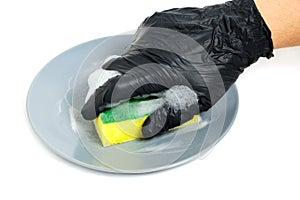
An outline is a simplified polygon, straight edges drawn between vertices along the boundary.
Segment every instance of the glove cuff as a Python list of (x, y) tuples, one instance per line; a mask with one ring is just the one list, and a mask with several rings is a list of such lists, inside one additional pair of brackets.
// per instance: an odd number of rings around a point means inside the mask
[[(255, 0), (233, 0), (232, 3), (234, 5), (240, 10), (240, 14), (245, 17), (245, 21), (247, 22), (246, 28), (248, 29), (247, 34), (248, 32), (248, 46), (247, 44), (248, 59), (249, 59), (247, 64), (248, 66), (257, 61), (259, 57), (265, 57), (269, 59), (274, 56), (273, 53), (274, 46), (273, 45), (271, 30), (269, 28), (258, 9), (254, 1)], [(243, 26), (243, 24), (240, 25)], [(243, 29), (243, 27), (240, 28)]]

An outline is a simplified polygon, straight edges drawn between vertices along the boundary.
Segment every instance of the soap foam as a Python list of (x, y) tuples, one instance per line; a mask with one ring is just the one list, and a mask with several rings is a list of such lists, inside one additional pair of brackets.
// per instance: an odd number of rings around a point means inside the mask
[(164, 97), (166, 104), (176, 110), (179, 110), (186, 109), (191, 106), (198, 103), (198, 100), (197, 95), (193, 90), (186, 86), (182, 85), (177, 85), (172, 87), (164, 93)]
[(158, 98), (160, 99), (155, 99), (146, 101), (142, 101), (137, 105), (135, 111), (136, 109), (136, 115), (139, 116), (145, 116), (143, 115), (152, 113), (159, 108), (164, 105), (164, 99), (162, 98)]

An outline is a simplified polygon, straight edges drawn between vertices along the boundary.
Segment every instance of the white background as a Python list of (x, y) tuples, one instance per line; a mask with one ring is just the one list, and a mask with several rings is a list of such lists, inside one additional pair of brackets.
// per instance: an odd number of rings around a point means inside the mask
[(0, 15), (1, 95), (1, 125), (0, 154), (1, 158), (0, 173), (0, 199), (112, 199), (174, 199), (263, 199), (299, 199), (300, 171), (300, 129), (299, 125), (300, 101), (299, 87), (300, 83), (300, 47), (275, 50), (275, 57), (270, 60), (263, 59), (246, 70), (237, 82), (240, 98), (240, 106), (237, 118), (232, 128), (227, 135), (204, 160), (196, 160), (183, 166), (171, 170), (144, 175), (112, 175), (93, 171), (72, 164), (53, 154), (30, 129), (25, 110), (26, 95), (32, 80), (45, 64), (55, 56), (75, 45), (94, 39), (135, 29), (143, 19), (154, 12), (174, 7), (199, 6), (217, 3), (223, 1), (186, 0), (116, 1), (118, 0), (100, 1), (55, 1), (13, 1), (0, 2)]

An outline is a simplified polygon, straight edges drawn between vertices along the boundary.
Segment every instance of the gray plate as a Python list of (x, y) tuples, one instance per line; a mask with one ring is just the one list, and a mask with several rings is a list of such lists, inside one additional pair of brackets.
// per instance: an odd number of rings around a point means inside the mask
[(48, 63), (39, 73), (33, 81), (28, 93), (27, 100), (27, 109), (28, 117), (33, 128), (38, 135), (50, 149), (62, 157), (82, 166), (100, 171), (118, 173), (142, 173), (158, 171), (181, 165), (206, 154), (227, 132), (231, 126), (235, 118), (238, 108), (238, 95), (236, 87), (232, 86), (223, 98), (211, 109), (201, 115), (203, 121), (148, 140), (137, 140), (105, 148), (102, 147), (92, 124), (82, 119), (78, 113), (83, 103), (83, 100), (87, 91), (86, 76), (97, 67), (99, 66), (105, 57), (114, 54), (120, 54), (122, 49), (131, 41), (133, 35), (122, 35), (94, 40), (75, 47), (61, 54)]

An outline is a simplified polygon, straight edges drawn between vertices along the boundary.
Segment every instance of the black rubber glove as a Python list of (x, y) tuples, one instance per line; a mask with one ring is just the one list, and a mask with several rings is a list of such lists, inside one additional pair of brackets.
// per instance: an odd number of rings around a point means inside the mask
[[(273, 45), (271, 37), (271, 33), (259, 12), (253, 0), (233, 0), (223, 4), (199, 8), (178, 8), (156, 13), (145, 19), (135, 34), (134, 41), (124, 51), (123, 55), (107, 63), (102, 67), (108, 70), (117, 70), (123, 74), (113, 78), (97, 89), (84, 106), (82, 110), (83, 117), (88, 120), (95, 119), (108, 105), (135, 97), (164, 91), (176, 85), (183, 85), (193, 90), (197, 95), (198, 104), (194, 104), (177, 109), (166, 104), (150, 115), (144, 124), (142, 130), (144, 137), (150, 137), (179, 125), (191, 119), (193, 115), (207, 110), (219, 100), (236, 80), (246, 67), (257, 61), (259, 57), (272, 57)], [(174, 101), (181, 100), (174, 97)]]

